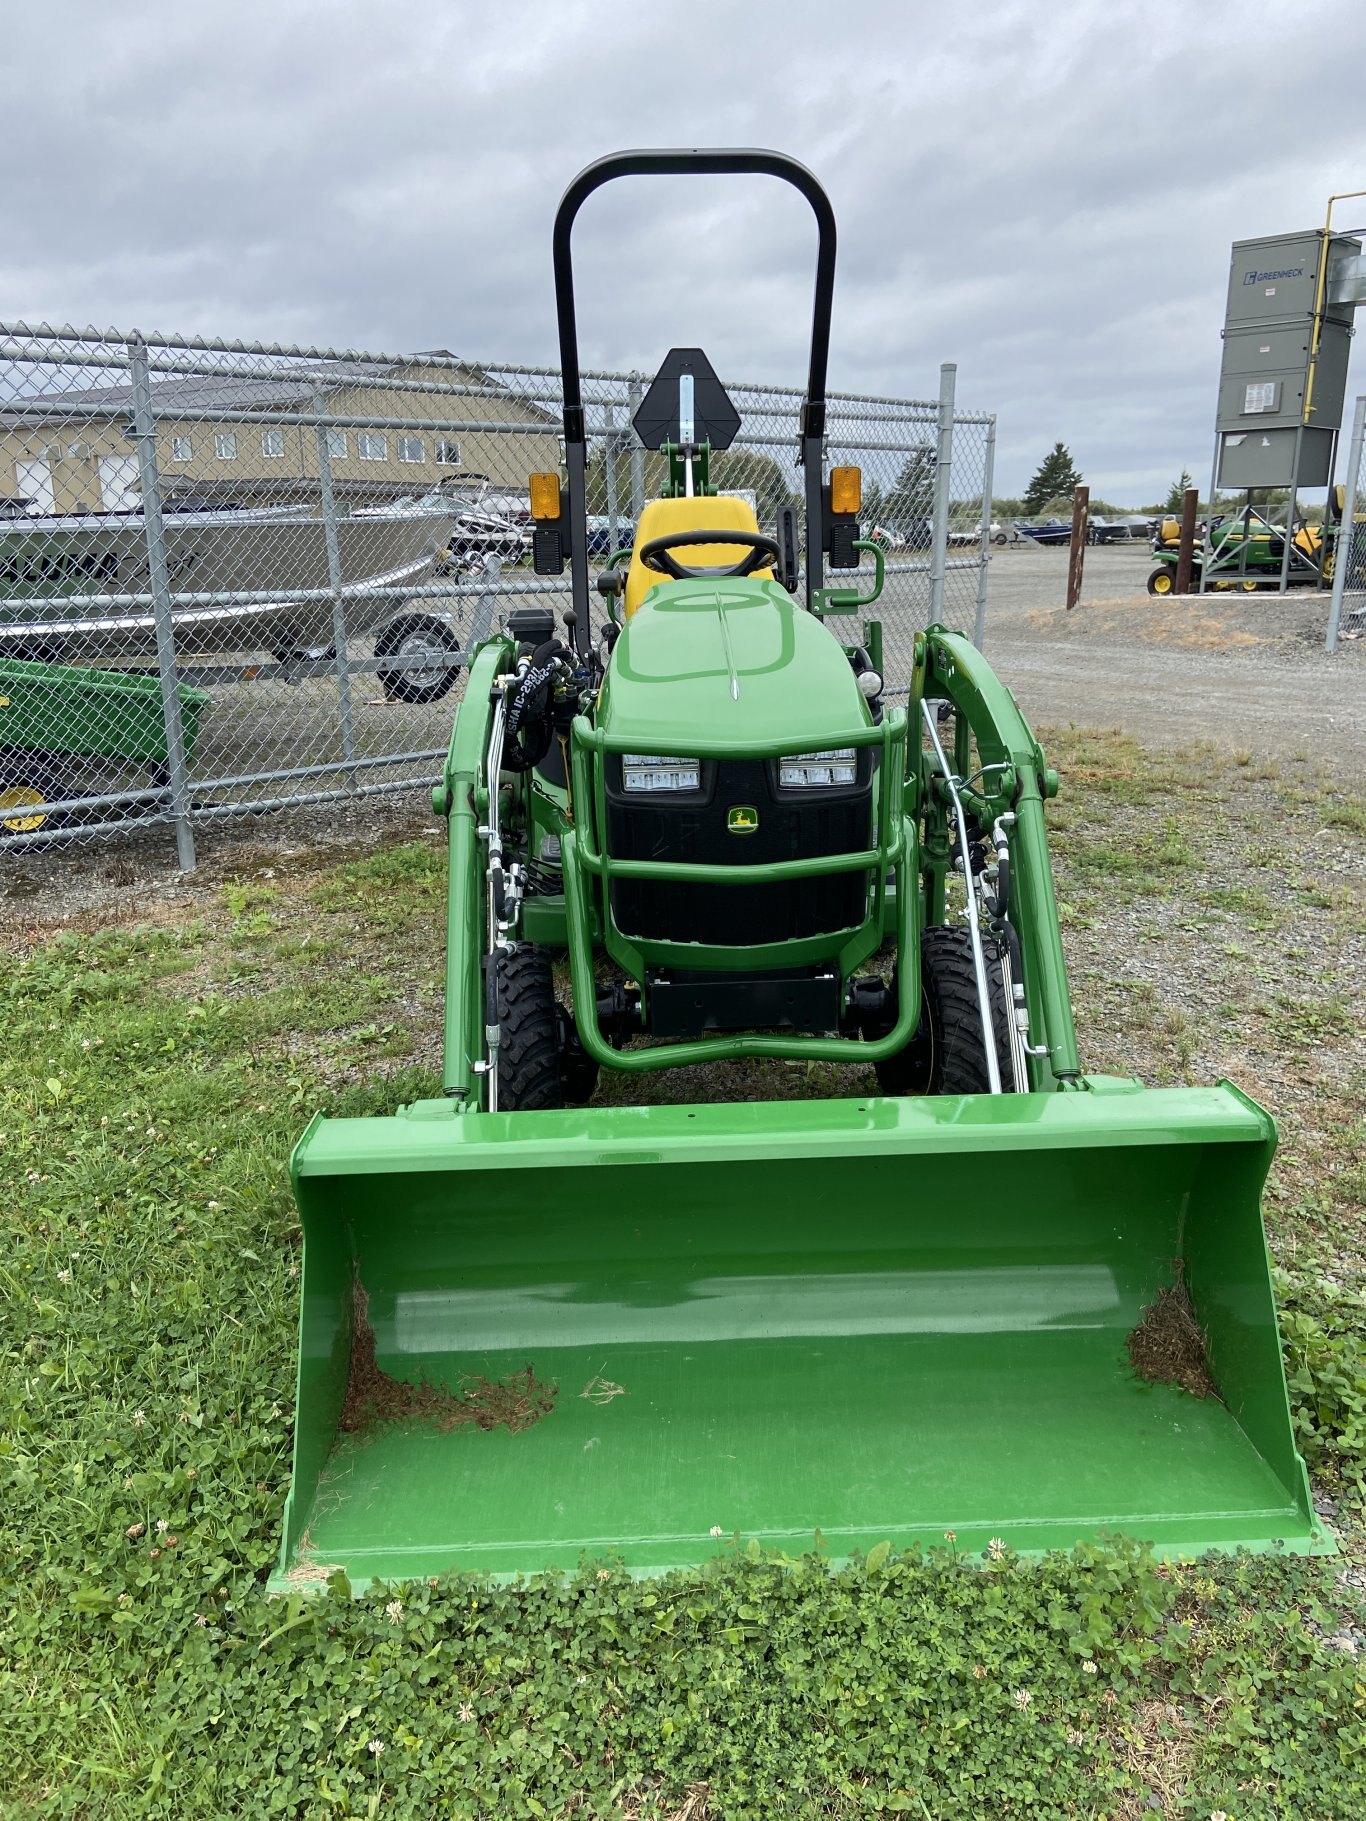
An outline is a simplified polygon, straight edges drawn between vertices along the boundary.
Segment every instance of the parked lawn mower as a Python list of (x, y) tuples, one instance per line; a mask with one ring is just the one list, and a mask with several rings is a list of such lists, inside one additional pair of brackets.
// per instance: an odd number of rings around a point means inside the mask
[[(1238, 514), (1212, 522), (1207, 545), (1197, 541), (1192, 554), (1192, 582), (1197, 587), (1203, 567), (1206, 590), (1255, 592), (1280, 589), (1287, 527), (1272, 523), (1261, 509), (1249, 503)], [(1339, 486), (1330, 497), (1330, 517), (1326, 528), (1297, 518), (1290, 532), (1290, 557), (1286, 575), (1287, 586), (1323, 588), (1332, 585), (1338, 526), (1342, 511), (1343, 489)], [(1158, 560), (1146, 583), (1149, 594), (1173, 594), (1180, 538), (1180, 519), (1169, 515), (1160, 520), (1151, 546)]]
[[(50, 834), (71, 820), (56, 805), (90, 793), (86, 770), (92, 764), (149, 769), (158, 783), (165, 778), (168, 756), (163, 696), (158, 678), (123, 672), (0, 658), (0, 836)], [(182, 684), (178, 689), (183, 740), (187, 759), (193, 756), (208, 695)], [(100, 819), (92, 807), (85, 819)]]
[[(536, 570), (571, 574), (572, 610), (521, 607), (473, 657), (435, 804), (449, 831), (449, 918), (443, 1093), (387, 1117), (314, 1119), (292, 1159), (305, 1257), (293, 1480), (277, 1588), (346, 1572), (353, 1584), (470, 1569), (505, 1576), (608, 1554), (641, 1572), (699, 1563), (739, 1536), (840, 1559), (881, 1541), (1042, 1550), (1121, 1531), (1171, 1552), (1327, 1549), (1291, 1431), (1258, 1199), (1275, 1141), (1270, 1118), (1232, 1086), (1156, 1090), (1081, 1070), (1044, 827), (1057, 779), (1011, 696), (967, 639), (937, 625), (916, 636), (911, 670), (888, 689), (878, 621), (882, 553), (859, 537), (859, 473), (825, 465), (825, 382), (835, 251), (834, 213), (810, 171), (771, 151), (643, 151), (607, 157), (574, 179), (553, 228), (567, 473), (531, 477)], [(766, 173), (805, 196), (819, 227), (813, 332), (800, 438), (805, 505), (761, 529), (749, 504), (714, 492), (710, 461), (737, 436), (739, 416), (701, 349), (671, 350), (634, 419), (642, 442), (666, 458), (668, 485), (642, 512), (629, 558), (590, 579), (585, 441), (570, 243), (580, 205), (612, 178), (687, 173)], [(717, 1100), (731, 1063), (758, 1059), (775, 1072), (852, 1064), (831, 1099)], [(706, 1093), (659, 1092), (705, 1068)]]

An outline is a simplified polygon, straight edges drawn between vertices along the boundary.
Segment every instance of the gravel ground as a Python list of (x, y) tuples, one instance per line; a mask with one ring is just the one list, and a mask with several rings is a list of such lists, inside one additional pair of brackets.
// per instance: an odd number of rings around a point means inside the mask
[(1069, 614), (1065, 609), (1067, 551), (1008, 549), (993, 560), (985, 650), (1032, 721), (1121, 729), (1157, 747), (1207, 738), (1226, 751), (1250, 750), (1260, 758), (1318, 757), (1355, 788), (1366, 780), (1366, 639), (1354, 635), (1331, 656), (1322, 648), (1328, 613), (1327, 595), (1218, 594), (1161, 600), (1145, 593), (1151, 553), (1142, 546), (1088, 549), (1082, 602)]

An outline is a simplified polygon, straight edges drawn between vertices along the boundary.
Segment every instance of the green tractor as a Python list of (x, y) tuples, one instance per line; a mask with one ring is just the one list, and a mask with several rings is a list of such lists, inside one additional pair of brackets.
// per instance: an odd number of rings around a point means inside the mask
[[(509, 1576), (608, 1554), (642, 1573), (701, 1562), (738, 1536), (842, 1558), (881, 1541), (1043, 1550), (1122, 1530), (1164, 1550), (1328, 1548), (1292, 1438), (1258, 1199), (1275, 1142), (1271, 1119), (1233, 1087), (1157, 1090), (1081, 1070), (1044, 829), (1056, 778), (1012, 698), (967, 639), (936, 625), (916, 637), (910, 673), (886, 686), (879, 625), (859, 618), (881, 589), (881, 556), (858, 538), (858, 472), (825, 466), (825, 385), (836, 232), (829, 200), (806, 168), (774, 152), (644, 151), (602, 159), (569, 186), (553, 229), (567, 473), (533, 477), (534, 563), (542, 575), (571, 570), (571, 611), (524, 606), (473, 656), (435, 805), (449, 828), (449, 908), (444, 1093), (387, 1117), (314, 1119), (292, 1160), (305, 1248), (294, 1474), (277, 1588), (345, 1571), (353, 1583), (467, 1570)], [(709, 466), (738, 430), (737, 412), (700, 349), (671, 350), (634, 421), (670, 479), (592, 587), (570, 233), (582, 202), (610, 178), (692, 172), (769, 174), (805, 196), (818, 223), (814, 326), (800, 436), (805, 508), (762, 530), (747, 503), (715, 494)], [(833, 1098), (722, 1101), (714, 1087), (741, 1058), (772, 1069), (854, 1065)]]
[[(1343, 507), (1343, 488), (1339, 485), (1329, 497), (1329, 522), (1326, 528), (1297, 518), (1291, 532), (1289, 558), (1286, 562), (1286, 528), (1270, 521), (1262, 510), (1250, 502), (1237, 514), (1212, 522), (1206, 544), (1196, 543), (1192, 555), (1192, 585), (1198, 588), (1203, 568), (1207, 592), (1279, 590), (1284, 564), (1287, 587), (1327, 588), (1333, 580), (1337, 533)], [(1180, 519), (1169, 515), (1159, 522), (1152, 547), (1158, 561), (1146, 580), (1148, 593), (1159, 596), (1174, 594), (1180, 539)]]

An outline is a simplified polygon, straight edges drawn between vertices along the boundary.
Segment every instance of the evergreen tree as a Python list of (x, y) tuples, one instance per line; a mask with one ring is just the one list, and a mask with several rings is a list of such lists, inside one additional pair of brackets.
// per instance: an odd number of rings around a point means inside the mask
[(914, 548), (928, 548), (930, 540), (930, 523), (933, 505), (936, 463), (934, 446), (926, 444), (913, 449), (902, 464), (892, 488), (886, 496), (883, 508), (889, 525), (904, 534)]
[(1031, 516), (1042, 511), (1047, 502), (1060, 495), (1070, 495), (1083, 478), (1077, 469), (1065, 444), (1059, 441), (1044, 459), (1027, 487), (1023, 500), (1024, 513)]
[(875, 479), (870, 479), (865, 473), (862, 488), (862, 506), (861, 517), (863, 525), (869, 529), (876, 525), (885, 523), (887, 516), (886, 496), (880, 482)]
[(1189, 471), (1183, 468), (1180, 478), (1171, 485), (1163, 507), (1165, 513), (1176, 514), (1183, 510), (1185, 492), (1192, 487), (1193, 481)]
[(714, 452), (710, 466), (711, 483), (719, 490), (750, 491), (755, 494), (756, 514), (761, 527), (772, 528), (779, 508), (789, 506), (801, 507), (802, 497), (795, 467), (766, 452), (742, 448)]

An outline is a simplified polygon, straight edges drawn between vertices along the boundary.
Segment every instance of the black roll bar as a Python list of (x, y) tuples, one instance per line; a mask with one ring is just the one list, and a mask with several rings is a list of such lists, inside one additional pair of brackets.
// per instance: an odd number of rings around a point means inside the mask
[(571, 527), (571, 583), (577, 648), (585, 655), (590, 647), (586, 480), (586, 426), (580, 377), (571, 252), (572, 227), (583, 202), (605, 183), (624, 176), (691, 174), (756, 174), (776, 177), (798, 190), (810, 204), (819, 230), (808, 380), (800, 421), (800, 452), (805, 478), (806, 522), (806, 594), (808, 606), (822, 581), (822, 452), (826, 411), (825, 395), (836, 245), (835, 215), (827, 194), (809, 168), (782, 153), (756, 148), (716, 149), (677, 148), (625, 150), (593, 162), (572, 180), (559, 204), (553, 228), (553, 260), (563, 393), (563, 416)]

